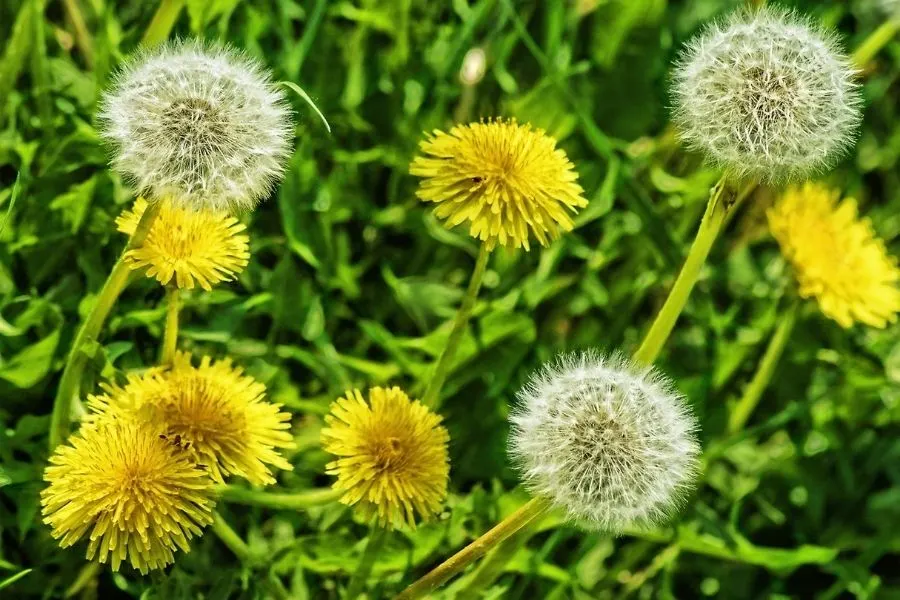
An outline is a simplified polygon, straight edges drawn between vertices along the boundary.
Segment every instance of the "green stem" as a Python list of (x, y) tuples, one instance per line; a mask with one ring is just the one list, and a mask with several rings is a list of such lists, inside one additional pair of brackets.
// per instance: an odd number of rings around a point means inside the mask
[(377, 557), (387, 537), (387, 529), (376, 524), (372, 528), (364, 551), (348, 585), (346, 596), (347, 600), (354, 600), (362, 595), (367, 580), (375, 563)]
[(862, 69), (870, 62), (879, 51), (893, 39), (900, 29), (900, 18), (895, 17), (887, 20), (883, 23), (865, 38), (852, 54), (852, 61), (856, 67)]
[[(256, 558), (248, 545), (224, 519), (219, 513), (213, 512), (214, 519), (211, 528), (216, 535), (247, 568), (255, 566)], [(269, 595), (277, 600), (290, 600), (291, 596), (274, 574), (270, 572), (267, 578), (259, 578), (259, 586), (269, 593)]]
[(181, 303), (180, 296), (180, 289), (176, 286), (168, 286), (166, 297), (167, 307), (164, 334), (161, 347), (160, 362), (163, 365), (170, 365), (174, 358), (177, 349), (177, 345), (179, 322), (179, 312)]
[(250, 548), (237, 533), (224, 519), (219, 513), (215, 512), (213, 514), (214, 519), (211, 528), (217, 536), (241, 562), (251, 566), (254, 561), (254, 557)]
[(90, 561), (83, 566), (75, 580), (65, 591), (63, 595), (64, 598), (71, 598), (83, 590), (91, 589), (96, 587), (96, 580), (102, 565), (96, 561)]
[(536, 498), (531, 500), (505, 519), (461, 550), (446, 560), (437, 567), (405, 589), (395, 600), (411, 600), (424, 597), (453, 576), (461, 572), (470, 564), (524, 527), (530, 522), (546, 513), (550, 507), (550, 503), (546, 499)]
[(728, 434), (735, 434), (742, 429), (755, 409), (762, 395), (772, 378), (796, 322), (799, 306), (799, 300), (794, 299), (787, 311), (781, 318), (774, 334), (771, 338), (753, 377), (745, 389), (742, 397), (734, 406), (729, 416), (728, 427)]
[(221, 502), (263, 507), (281, 510), (301, 510), (329, 504), (336, 501), (343, 495), (342, 491), (328, 488), (322, 489), (307, 490), (293, 493), (275, 493), (253, 490), (232, 486), (218, 486), (216, 492)]
[(542, 519), (537, 517), (521, 529), (498, 545), (477, 567), (468, 583), (464, 586), (456, 596), (456, 600), (475, 600), (481, 597), (483, 591), (489, 588), (502, 573), (505, 567), (537, 531)]
[(85, 62), (90, 69), (93, 69), (95, 63), (94, 58), (94, 48), (93, 39), (89, 30), (78, 0), (63, 0), (63, 4), (65, 13), (72, 25), (74, 32), (75, 41), (84, 58)]
[(440, 356), (434, 368), (430, 381), (422, 398), (422, 403), (426, 406), (435, 409), (440, 405), (440, 391), (449, 371), (462, 337), (472, 313), (488, 262), (490, 251), (485, 244), (482, 243), (468, 287), (466, 294), (456, 315), (447, 343)]
[(656, 360), (664, 345), (670, 335), (679, 316), (683, 310), (709, 253), (720, 231), (727, 216), (737, 203), (730, 205), (724, 197), (727, 177), (723, 175), (717, 184), (712, 188), (709, 200), (696, 237), (691, 246), (685, 262), (665, 302), (645, 336), (641, 345), (632, 357), (636, 363), (650, 365)]
[(74, 340), (61, 377), (54, 403), (49, 434), (49, 443), (51, 451), (68, 435), (72, 405), (79, 393), (83, 372), (90, 356), (85, 350), (89, 344), (96, 342), (106, 319), (119, 296), (128, 283), (131, 270), (126, 259), (129, 252), (143, 243), (159, 210), (159, 202), (151, 202), (142, 215), (134, 232), (99, 293), (91, 310), (82, 324)]
[(185, 0), (161, 0), (156, 12), (153, 17), (141, 41), (141, 46), (152, 46), (167, 40), (185, 4)]

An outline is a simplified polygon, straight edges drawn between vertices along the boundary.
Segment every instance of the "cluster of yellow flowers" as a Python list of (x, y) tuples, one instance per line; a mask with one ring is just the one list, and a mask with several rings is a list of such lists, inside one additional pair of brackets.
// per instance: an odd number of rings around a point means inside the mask
[[(265, 399), (266, 387), (226, 360), (215, 362), (205, 355), (195, 367), (190, 353), (177, 352), (168, 363), (128, 377), (124, 385), (102, 383), (103, 394), (88, 396), (88, 412), (80, 429), (53, 453), (44, 477), (50, 485), (42, 491), (43, 516), (64, 548), (88, 536), (87, 558), (110, 563), (115, 571), (125, 561), (143, 573), (170, 564), (177, 549), (188, 551), (190, 539), (211, 523), (215, 484), (235, 475), (260, 486), (276, 482), (270, 468), (291, 469), (291, 465), (279, 452), (294, 447), (289, 414)], [(231, 216), (179, 208), (163, 201), (159, 214), (142, 246), (127, 252), (125, 257), (132, 269), (145, 271), (146, 276), (182, 288), (192, 288), (196, 279), (204, 289), (239, 272), (248, 262), (248, 237), (240, 233), (244, 228)], [(120, 230), (131, 234), (148, 203), (141, 199), (117, 220)]]

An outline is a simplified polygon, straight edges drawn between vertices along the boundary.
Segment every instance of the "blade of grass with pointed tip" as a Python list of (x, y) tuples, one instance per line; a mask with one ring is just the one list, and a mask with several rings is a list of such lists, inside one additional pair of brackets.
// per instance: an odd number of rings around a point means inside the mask
[(300, 96), (303, 100), (309, 104), (323, 122), (329, 134), (332, 132), (329, 124), (323, 113), (319, 109), (310, 96), (299, 86), (293, 82), (285, 81), (281, 81), (280, 84), (286, 86)]
[(15, 205), (19, 191), (19, 186), (20, 176), (18, 173), (13, 187), (9, 205), (7, 209), (5, 217), (0, 225), (0, 234), (1, 236), (12, 215), (12, 211)]
[(21, 579), (30, 573), (33, 569), (29, 568), (9, 577), (2, 581), (0, 581), (0, 590), (10, 586), (17, 581)]

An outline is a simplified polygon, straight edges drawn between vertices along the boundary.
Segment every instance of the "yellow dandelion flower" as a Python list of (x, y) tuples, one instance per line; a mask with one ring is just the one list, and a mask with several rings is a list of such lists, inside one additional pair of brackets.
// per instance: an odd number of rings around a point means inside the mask
[(87, 559), (111, 563), (114, 572), (126, 561), (142, 573), (171, 564), (176, 550), (189, 551), (189, 540), (212, 522), (211, 481), (203, 470), (197, 467), (183, 449), (162, 438), (157, 428), (127, 420), (111, 422), (100, 426), (86, 425), (64, 445), (59, 446), (51, 457), (43, 477), (50, 485), (41, 492), (44, 522), (52, 527), (52, 535), (64, 549), (88, 534)]
[(229, 359), (214, 362), (208, 357), (203, 357), (199, 367), (193, 367), (190, 353), (178, 352), (169, 369), (155, 369), (140, 375), (129, 375), (124, 387), (104, 384), (105, 394), (89, 397), (88, 405), (94, 412), (87, 420), (101, 422), (129, 415), (137, 419), (161, 421), (167, 438), (188, 450), (197, 462), (207, 468), (211, 479), (221, 484), (227, 475), (237, 475), (255, 484), (270, 484), (276, 481), (267, 465), (291, 471), (292, 466), (277, 450), (295, 447), (290, 429), (290, 414), (279, 410), (281, 405), (265, 401), (265, 386), (232, 365)]
[(856, 201), (850, 197), (840, 202), (840, 192), (809, 181), (802, 186), (789, 188), (768, 212), (769, 225), (785, 256), (793, 265), (798, 282), (800, 295), (805, 298), (815, 297), (823, 313), (846, 328), (858, 322), (881, 328), (896, 320), (900, 307), (900, 270), (895, 259), (889, 255), (883, 242), (877, 238), (869, 220), (858, 218)]
[(587, 205), (573, 165), (563, 150), (556, 147), (556, 141), (542, 130), (519, 124), (514, 120), (496, 120), (455, 126), (447, 133), (437, 130), (419, 145), (424, 155), (411, 162), (410, 173), (423, 178), (416, 195), (422, 200), (438, 203), (434, 213), (451, 227), (470, 221), (470, 235), (483, 241), (492, 249), (498, 244), (509, 248), (518, 247), (529, 249), (529, 231), (544, 246), (558, 237), (560, 229), (570, 231), (574, 224), (570, 214)]
[(339, 457), (326, 466), (327, 473), (338, 476), (333, 488), (345, 491), (341, 499), (344, 504), (357, 506), (364, 518), (376, 517), (381, 526), (395, 527), (405, 524), (415, 528), (415, 512), (428, 519), (440, 510), (447, 493), (449, 466), (447, 447), (449, 437), (445, 428), (440, 425), (441, 417), (431, 412), (418, 401), (412, 401), (401, 389), (373, 387), (369, 391), (367, 403), (360, 390), (353, 390), (333, 403), (330, 414), (325, 417), (326, 425), (321, 434), (324, 450)]
[[(135, 270), (146, 269), (146, 275), (166, 286), (174, 277), (177, 287), (192, 289), (196, 281), (204, 289), (208, 291), (217, 283), (231, 279), (247, 265), (249, 260), (248, 236), (242, 233), (247, 228), (235, 218), (229, 215), (193, 210), (166, 202), (162, 207), (142, 246), (129, 251), (127, 258), (130, 267)], [(133, 234), (148, 202), (139, 197), (131, 210), (126, 210), (116, 220), (118, 230), (129, 235)]]

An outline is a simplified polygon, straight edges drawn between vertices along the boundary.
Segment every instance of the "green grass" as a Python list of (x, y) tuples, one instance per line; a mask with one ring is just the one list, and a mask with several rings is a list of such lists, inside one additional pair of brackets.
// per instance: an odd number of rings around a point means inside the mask
[[(297, 115), (296, 151), (279, 191), (248, 218), (253, 260), (236, 283), (186, 295), (181, 346), (192, 351), (232, 357), (268, 386), (271, 397), (296, 413), (294, 471), (280, 476), (280, 493), (328, 486), (317, 432), (330, 402), (349, 387), (396, 382), (421, 395), (429, 367), (440, 352), (479, 248), (464, 230), (446, 231), (416, 198), (407, 166), (424, 131), (492, 115), (514, 116), (553, 133), (575, 163), (590, 204), (578, 217), (576, 230), (545, 250), (494, 253), (471, 324), (444, 389), (443, 412), (451, 435), (452, 493), (442, 520), (389, 538), (369, 582), (372, 597), (386, 599), (522, 503), (505, 452), (508, 407), (528, 373), (563, 349), (634, 350), (676, 276), (717, 174), (660, 137), (667, 123), (666, 76), (677, 47), (706, 21), (740, 3), (734, 1), (336, 0), (187, 0), (174, 33), (225, 39), (263, 59), (283, 79), (305, 89), (331, 125), (331, 135), (303, 98), (290, 93)], [(722, 236), (658, 365), (676, 380), (699, 414), (708, 458), (702, 482), (670, 529), (612, 539), (549, 519), (511, 559), (490, 590), (492, 598), (890, 598), (900, 596), (900, 328), (842, 330), (806, 302), (770, 385), (744, 430), (727, 435), (728, 406), (741, 395), (787, 307), (790, 275), (761, 218), (771, 191), (761, 190)], [(0, 472), (0, 598), (60, 598), (73, 586), (83, 598), (263, 598), (277, 579), (296, 598), (339, 598), (363, 550), (367, 529), (339, 505), (283, 510), (222, 502), (220, 512), (247, 545), (252, 559), (242, 562), (210, 531), (161, 576), (83, 572), (84, 544), (61, 551), (41, 521), (39, 502), (52, 400), (75, 327), (125, 242), (112, 221), (134, 196), (110, 171), (93, 122), (97, 99), (117, 65), (143, 38), (157, 3), (80, 0), (91, 53), (59, 1), (0, 0)], [(855, 151), (826, 179), (857, 198), (894, 254), (900, 253), (900, 43), (884, 48), (865, 73), (865, 123)], [(144, 279), (123, 294), (90, 367), (95, 379), (154, 363), (164, 320), (163, 289)], [(812, 0), (792, 3), (842, 33), (853, 48), (881, 23), (874, 1)], [(465, 92), (458, 79), (462, 56), (475, 45), (486, 49), (489, 67), (482, 83)], [(596, 8), (578, 16), (574, 5)]]

